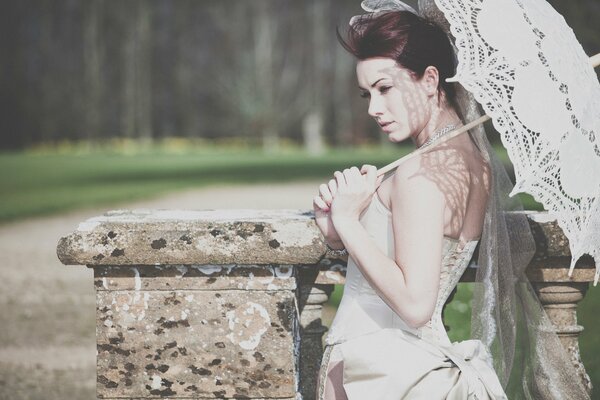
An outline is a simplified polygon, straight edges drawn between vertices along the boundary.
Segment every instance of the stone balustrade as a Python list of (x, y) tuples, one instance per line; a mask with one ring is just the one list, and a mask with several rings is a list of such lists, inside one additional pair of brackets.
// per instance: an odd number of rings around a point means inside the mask
[[(81, 223), (76, 231), (60, 240), (57, 249), (60, 260), (66, 265), (86, 265), (93, 269), (97, 303), (97, 397), (105, 399), (131, 398), (140, 399), (165, 397), (176, 399), (244, 398), (249, 399), (314, 399), (317, 373), (322, 354), (322, 338), (327, 329), (321, 322), (321, 312), (335, 285), (345, 283), (345, 265), (343, 261), (324, 258), (325, 244), (310, 212), (294, 210), (217, 210), (207, 211), (138, 210), (134, 211), (114, 211)], [(594, 265), (592, 260), (581, 259), (571, 278), (567, 277), (569, 254), (567, 241), (555, 222), (545, 213), (527, 212), (536, 240), (538, 250), (527, 272), (564, 344), (590, 390), (591, 385), (579, 356), (578, 337), (583, 328), (577, 324), (576, 307), (593, 279)], [(473, 274), (470, 268), (461, 280), (472, 281)]]

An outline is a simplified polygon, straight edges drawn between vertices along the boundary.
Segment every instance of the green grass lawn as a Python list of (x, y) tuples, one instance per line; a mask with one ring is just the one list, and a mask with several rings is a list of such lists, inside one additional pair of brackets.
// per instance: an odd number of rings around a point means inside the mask
[[(221, 183), (242, 183), (275, 182), (308, 179), (328, 179), (335, 170), (354, 165), (371, 164), (380, 167), (408, 153), (411, 149), (405, 145), (387, 148), (340, 150), (331, 151), (320, 157), (311, 157), (299, 150), (289, 150), (279, 154), (270, 155), (250, 150), (229, 150), (221, 148), (196, 148), (179, 153), (166, 152), (159, 149), (143, 151), (135, 154), (122, 154), (106, 151), (83, 154), (74, 153), (58, 154), (6, 153), (0, 155), (0, 217), (0, 223), (21, 218), (92, 206), (107, 205), (115, 202), (144, 198), (175, 190)], [(527, 208), (532, 209), (537, 207), (529, 198), (523, 197)]]
[(373, 151), (332, 152), (325, 157), (311, 158), (298, 151), (275, 155), (268, 155), (250, 151), (230, 151), (224, 150), (206, 151), (199, 150), (182, 154), (172, 154), (161, 152), (146, 152), (141, 154), (129, 155), (104, 153), (59, 155), (0, 154), (0, 169), (5, 172), (0, 176), (0, 222), (83, 207), (109, 204), (113, 202), (143, 198), (179, 189), (199, 187), (220, 183), (241, 183), (274, 182), (328, 177), (334, 170), (361, 163), (370, 163), (382, 165), (395, 159), (398, 155), (390, 151), (381, 153)]

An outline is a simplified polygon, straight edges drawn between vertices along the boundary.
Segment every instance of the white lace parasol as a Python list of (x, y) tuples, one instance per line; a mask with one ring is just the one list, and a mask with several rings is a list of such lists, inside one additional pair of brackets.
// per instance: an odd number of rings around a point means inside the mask
[(448, 21), (458, 49), (458, 64), (456, 76), (451, 80), (459, 82), (473, 94), (493, 121), (515, 169), (516, 183), (511, 195), (521, 192), (528, 192), (553, 215), (569, 240), (572, 259), (569, 272), (570, 276), (577, 260), (586, 253), (593, 257), (596, 263), (595, 286), (600, 275), (600, 143), (597, 137), (600, 133), (600, 85), (587, 56), (562, 16), (543, 0), (434, 0)]

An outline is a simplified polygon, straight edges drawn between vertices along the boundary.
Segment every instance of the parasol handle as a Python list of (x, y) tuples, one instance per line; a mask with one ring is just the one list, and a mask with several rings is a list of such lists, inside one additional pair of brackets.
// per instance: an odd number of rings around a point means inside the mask
[[(467, 131), (472, 128), (481, 124), (491, 119), (488, 115), (483, 115), (483, 116), (445, 135), (440, 140), (436, 141), (436, 146), (445, 142)], [(383, 167), (377, 171), (377, 176), (380, 176), (396, 168), (404, 162), (423, 153), (432, 147), (427, 145), (427, 147), (415, 150), (406, 156), (399, 159)], [(594, 69), (600, 65), (600, 53), (590, 57), (590, 61)]]
[(590, 61), (594, 69), (600, 65), (600, 53), (599, 53), (595, 55), (591, 57), (590, 56)]
[[(484, 115), (479, 118), (445, 135), (440, 139), (436, 141), (436, 145), (443, 143), (469, 130), (470, 129), (483, 123), (490, 119), (491, 119), (488, 115)], [(406, 156), (399, 159), (383, 167), (377, 171), (377, 176), (382, 175), (390, 171), (398, 166), (402, 163), (420, 154), (424, 153), (429, 146), (423, 148), (415, 150)]]

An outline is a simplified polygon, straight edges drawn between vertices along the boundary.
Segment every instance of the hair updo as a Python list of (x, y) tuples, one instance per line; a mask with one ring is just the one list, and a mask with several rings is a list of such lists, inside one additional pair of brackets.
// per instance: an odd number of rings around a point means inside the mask
[(438, 92), (443, 91), (449, 105), (459, 112), (456, 100), (456, 91), (453, 84), (445, 81), (446, 78), (454, 76), (456, 69), (456, 60), (453, 48), (449, 38), (442, 29), (436, 24), (408, 11), (391, 11), (380, 14), (362, 15), (348, 30), (348, 40), (344, 41), (337, 29), (337, 37), (342, 46), (350, 53), (360, 60), (377, 57), (389, 58), (393, 59), (401, 66), (407, 69), (420, 79), (429, 65), (437, 68), (439, 75)]

